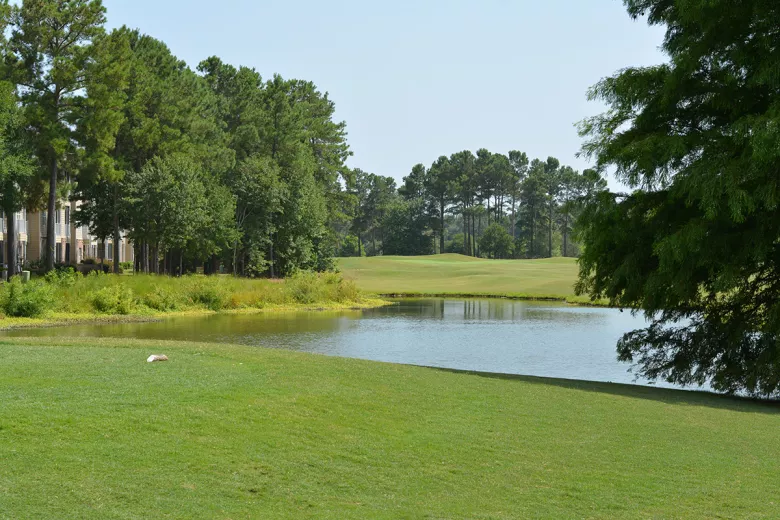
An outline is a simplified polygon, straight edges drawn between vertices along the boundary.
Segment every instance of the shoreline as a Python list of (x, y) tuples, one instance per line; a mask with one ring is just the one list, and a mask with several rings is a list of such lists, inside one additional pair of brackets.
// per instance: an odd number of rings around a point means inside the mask
[(392, 303), (378, 298), (367, 298), (362, 302), (311, 304), (297, 304), (269, 305), (264, 307), (232, 309), (216, 311), (205, 309), (193, 309), (181, 311), (121, 315), (113, 314), (98, 314), (90, 313), (69, 315), (61, 313), (39, 318), (23, 318), (5, 317), (0, 320), (0, 332), (16, 330), (63, 327), (73, 325), (139, 323), (159, 322), (169, 319), (188, 317), (199, 317), (226, 314), (246, 315), (268, 313), (347, 311), (357, 311), (377, 308), (392, 305)]
[(432, 292), (428, 293), (418, 292), (380, 292), (376, 294), (380, 298), (393, 298), (397, 299), (406, 298), (424, 299), (425, 298), (451, 298), (474, 299), (497, 299), (519, 301), (552, 302), (564, 303), (572, 306), (614, 308), (620, 308), (611, 305), (606, 301), (596, 301), (596, 302), (584, 300), (580, 301), (577, 296), (544, 295), (508, 294), (453, 292)]

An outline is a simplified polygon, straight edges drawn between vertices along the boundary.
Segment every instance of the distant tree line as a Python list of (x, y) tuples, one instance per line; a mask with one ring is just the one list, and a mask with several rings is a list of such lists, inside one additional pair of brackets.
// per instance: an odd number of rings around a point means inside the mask
[(392, 177), (383, 177), (355, 169), (349, 179), (346, 190), (354, 199), (353, 218), (339, 251), (343, 256), (378, 255), (422, 255), (449, 252), (488, 258), (536, 258), (577, 255), (580, 247), (573, 238), (573, 227), (585, 201), (606, 188), (606, 182), (596, 170), (577, 171), (553, 158), (529, 161), (527, 154), (517, 151), (501, 154), (481, 149), (475, 154), (468, 150), (440, 157), (429, 167), (417, 164), (399, 187)]

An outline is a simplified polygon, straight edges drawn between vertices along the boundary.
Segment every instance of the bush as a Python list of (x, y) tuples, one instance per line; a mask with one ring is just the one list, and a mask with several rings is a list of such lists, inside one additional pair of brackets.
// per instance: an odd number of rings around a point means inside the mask
[(193, 282), (189, 292), (189, 297), (194, 304), (202, 305), (211, 310), (216, 311), (227, 308), (230, 301), (230, 294), (227, 288), (220, 285), (218, 278), (198, 278), (192, 277)]
[(94, 258), (84, 258), (81, 263), (85, 265), (96, 265), (97, 263), (96, 259)]
[(103, 287), (94, 294), (92, 300), (93, 307), (99, 312), (109, 314), (121, 314), (126, 315), (133, 311), (134, 301), (132, 289), (118, 285)]
[(320, 299), (321, 290), (321, 286), (319, 278), (315, 273), (307, 271), (303, 271), (296, 274), (286, 282), (288, 284), (289, 290), (294, 302), (304, 304), (312, 304), (316, 302)]
[(71, 287), (75, 285), (82, 276), (71, 267), (63, 267), (47, 273), (44, 277), (47, 283), (63, 287)]
[(54, 300), (52, 287), (44, 281), (36, 280), (23, 284), (19, 277), (14, 277), (11, 281), (7, 283), (3, 289), (0, 304), (5, 314), (12, 317), (39, 317), (52, 308), (54, 304)]
[(120, 265), (120, 271), (123, 272), (131, 272), (134, 270), (134, 266), (133, 262), (121, 262)]
[[(106, 274), (112, 274), (113, 272), (114, 266), (114, 262), (109, 260), (107, 260), (103, 262), (103, 272)], [(123, 274), (124, 271), (122, 267), (122, 266), (121, 262), (119, 266), (118, 274)]]
[(146, 294), (142, 299), (143, 304), (149, 307), (149, 308), (163, 312), (179, 310), (181, 302), (175, 293), (165, 287), (157, 286), (151, 292)]

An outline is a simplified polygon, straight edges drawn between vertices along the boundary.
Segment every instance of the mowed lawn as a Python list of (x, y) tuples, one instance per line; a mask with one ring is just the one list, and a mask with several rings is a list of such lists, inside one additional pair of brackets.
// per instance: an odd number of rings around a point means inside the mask
[[(780, 441), (780, 407), (710, 395), (604, 384), (470, 374), (236, 346), (98, 339), (0, 340), (0, 518), (18, 519), (253, 518), (395, 518), (500, 519), (531, 518), (780, 518)], [(150, 353), (166, 353), (171, 362), (146, 364)]]
[(575, 258), (558, 258), (534, 260), (494, 260), (480, 259), (454, 254), (414, 257), (401, 257), (339, 258), (338, 264), (345, 277), (352, 279), (365, 291), (381, 294), (451, 294), (474, 295), (504, 295), (565, 298), (573, 296), (578, 269)]

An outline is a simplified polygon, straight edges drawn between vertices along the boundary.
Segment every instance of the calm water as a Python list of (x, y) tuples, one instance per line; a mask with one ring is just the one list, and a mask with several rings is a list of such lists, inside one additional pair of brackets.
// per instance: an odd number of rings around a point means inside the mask
[(168, 339), (235, 343), (389, 362), (481, 371), (612, 382), (634, 383), (634, 375), (628, 372), (629, 366), (616, 361), (616, 343), (623, 333), (644, 326), (644, 320), (615, 309), (573, 307), (561, 304), (490, 300), (425, 299), (400, 301), (392, 307), (359, 312), (311, 312), (246, 315), (219, 315), (195, 318), (176, 318), (154, 323), (85, 325), (57, 328), (10, 331), (4, 335), (30, 336), (131, 337), (147, 339)]

